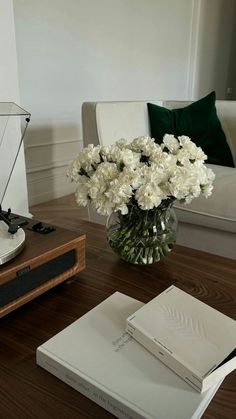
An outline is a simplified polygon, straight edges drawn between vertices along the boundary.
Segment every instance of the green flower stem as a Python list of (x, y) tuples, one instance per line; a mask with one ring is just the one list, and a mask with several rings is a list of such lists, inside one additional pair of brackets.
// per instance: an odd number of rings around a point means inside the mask
[(136, 264), (150, 264), (159, 261), (161, 257), (166, 256), (171, 250), (176, 240), (175, 230), (172, 225), (170, 215), (170, 204), (165, 207), (152, 210), (144, 211), (134, 206), (131, 207), (129, 212), (126, 216), (119, 213), (116, 222), (107, 227), (108, 242), (113, 250), (120, 255), (120, 257), (128, 262)]

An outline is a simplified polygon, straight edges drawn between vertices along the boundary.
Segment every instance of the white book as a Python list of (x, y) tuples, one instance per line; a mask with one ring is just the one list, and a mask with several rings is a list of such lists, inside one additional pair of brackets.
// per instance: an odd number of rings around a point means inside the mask
[(205, 304), (174, 286), (170, 287), (127, 318), (126, 327), (127, 332), (193, 387), (198, 391), (205, 391), (236, 368), (236, 322), (218, 311)]
[(123, 294), (116, 292), (107, 299), (45, 343), (37, 349), (37, 364), (89, 398), (117, 417), (128, 419), (132, 418), (183, 419), (196, 419), (200, 418), (220, 385), (221, 381), (204, 394), (200, 394), (193, 389), (142, 346), (133, 339), (125, 330), (126, 317), (144, 305), (140, 302)]

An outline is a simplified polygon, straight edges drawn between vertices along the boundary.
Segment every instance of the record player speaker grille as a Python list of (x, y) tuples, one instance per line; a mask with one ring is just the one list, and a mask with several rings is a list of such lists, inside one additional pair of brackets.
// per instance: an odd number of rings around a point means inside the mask
[(55, 231), (46, 237), (31, 231), (26, 230), (27, 236), (26, 245), (23, 251), (15, 258), (0, 267), (0, 318), (50, 289), (81, 271), (85, 268), (85, 235), (81, 234), (79, 235), (73, 232), (57, 227)]
[(38, 287), (68, 270), (75, 264), (75, 251), (71, 250), (33, 269), (30, 269), (26, 267), (16, 272), (16, 277), (10, 281), (0, 286), (0, 307), (3, 307), (5, 305)]

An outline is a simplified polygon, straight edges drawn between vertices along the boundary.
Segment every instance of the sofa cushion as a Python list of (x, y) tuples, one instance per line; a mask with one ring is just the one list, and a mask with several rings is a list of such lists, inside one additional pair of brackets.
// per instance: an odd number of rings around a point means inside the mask
[(146, 106), (145, 102), (117, 102), (109, 103), (104, 102), (97, 105), (96, 113), (98, 134), (100, 141), (103, 145), (109, 145), (121, 138), (125, 138), (129, 140), (139, 136), (145, 136), (149, 132), (148, 121), (146, 114)]
[(234, 167), (232, 155), (220, 122), (217, 115), (215, 103), (215, 91), (205, 97), (185, 107), (174, 109), (169, 109), (149, 103), (147, 104), (151, 128), (151, 135), (155, 138), (158, 143), (161, 143), (163, 138), (166, 133), (176, 135), (174, 136), (186, 135), (190, 137), (197, 145), (201, 147), (208, 157), (208, 163), (232, 167)]
[(214, 165), (208, 165), (214, 172), (216, 176), (214, 183), (214, 188), (212, 194), (209, 198), (200, 197), (193, 200), (191, 204), (185, 205), (178, 203), (175, 204), (176, 213), (179, 221), (183, 222), (231, 232), (236, 232), (236, 200), (235, 196), (236, 174), (236, 170), (232, 168)]

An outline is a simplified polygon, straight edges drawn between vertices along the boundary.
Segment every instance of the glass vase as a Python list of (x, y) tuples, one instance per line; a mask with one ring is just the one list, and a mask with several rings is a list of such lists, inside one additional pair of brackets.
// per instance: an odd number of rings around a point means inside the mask
[(109, 244), (113, 251), (119, 255), (121, 259), (133, 264), (146, 265), (158, 262), (164, 256), (168, 255), (172, 249), (176, 241), (177, 225), (177, 219), (173, 207), (173, 202), (164, 201), (156, 208), (149, 210), (143, 210), (135, 205), (129, 206), (129, 211), (127, 215), (122, 215), (119, 211), (111, 214), (108, 218), (106, 226), (107, 238)]

